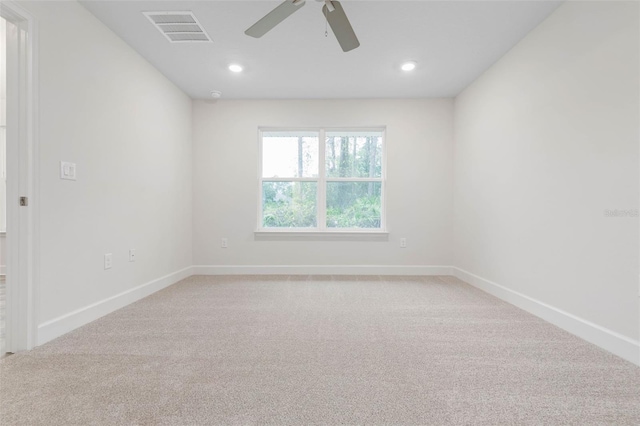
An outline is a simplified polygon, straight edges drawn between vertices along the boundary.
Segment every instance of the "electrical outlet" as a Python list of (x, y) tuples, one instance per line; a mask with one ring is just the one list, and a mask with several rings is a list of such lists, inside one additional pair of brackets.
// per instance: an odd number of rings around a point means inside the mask
[(108, 253), (104, 255), (104, 269), (111, 269), (112, 267), (112, 254), (110, 253)]
[(406, 238), (401, 238), (400, 241), (400, 247), (402, 248), (406, 248), (407, 246), (407, 242)]
[(223, 248), (227, 248), (228, 246), (228, 239), (226, 238), (222, 238), (221, 241), (221, 247)]
[(129, 262), (135, 262), (136, 258), (136, 254), (135, 249), (130, 249), (129, 252)]

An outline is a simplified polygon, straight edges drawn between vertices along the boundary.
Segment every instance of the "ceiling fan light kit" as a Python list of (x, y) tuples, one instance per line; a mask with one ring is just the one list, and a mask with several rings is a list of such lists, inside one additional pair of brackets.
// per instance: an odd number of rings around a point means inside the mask
[[(326, 20), (331, 28), (343, 51), (348, 52), (360, 46), (360, 44), (340, 2), (336, 0), (319, 0), (324, 2), (322, 12)], [(246, 35), (256, 38), (260, 38), (306, 4), (304, 0), (286, 0), (245, 31)]]
[(409, 61), (407, 62), (406, 62), (401, 65), (401, 69), (406, 72), (414, 70), (416, 68), (417, 64), (415, 61)]
[(331, 12), (332, 12), (336, 9), (335, 8), (331, 0), (324, 0), (325, 6), (326, 6), (328, 11)]

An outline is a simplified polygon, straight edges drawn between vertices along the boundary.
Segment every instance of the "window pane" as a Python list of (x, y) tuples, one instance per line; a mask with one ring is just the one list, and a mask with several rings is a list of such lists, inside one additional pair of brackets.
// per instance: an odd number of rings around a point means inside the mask
[(262, 137), (262, 177), (317, 177), (319, 168), (318, 165), (318, 157), (319, 137), (317, 132), (303, 132), (283, 131), (281, 132), (263, 132)]
[(326, 146), (325, 163), (327, 177), (373, 177), (380, 178), (382, 175), (382, 132), (348, 131), (341, 132), (327, 132), (325, 142)]
[(326, 226), (330, 228), (380, 228), (381, 224), (381, 182), (327, 182), (327, 221)]
[(263, 182), (262, 193), (262, 205), (263, 211), (262, 226), (266, 228), (272, 227), (277, 228), (294, 228), (317, 227), (316, 213), (317, 211), (317, 182)]

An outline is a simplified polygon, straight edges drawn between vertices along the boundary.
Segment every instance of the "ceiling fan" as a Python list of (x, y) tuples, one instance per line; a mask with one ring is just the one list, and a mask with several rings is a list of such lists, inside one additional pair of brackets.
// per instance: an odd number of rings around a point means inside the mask
[[(336, 0), (317, 0), (325, 3), (322, 9), (325, 18), (336, 37), (343, 51), (347, 52), (360, 46), (360, 44), (340, 2)], [(304, 6), (306, 0), (286, 0), (245, 31), (246, 35), (256, 38), (260, 38), (285, 19)]]

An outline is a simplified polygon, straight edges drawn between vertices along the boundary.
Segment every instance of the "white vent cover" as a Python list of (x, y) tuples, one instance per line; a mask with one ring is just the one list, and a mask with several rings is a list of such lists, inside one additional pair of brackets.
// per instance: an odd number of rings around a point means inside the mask
[(142, 12), (162, 34), (172, 43), (197, 42), (212, 42), (211, 38), (207, 34), (192, 12), (186, 11), (182, 12), (172, 11), (163, 11), (159, 12)]

